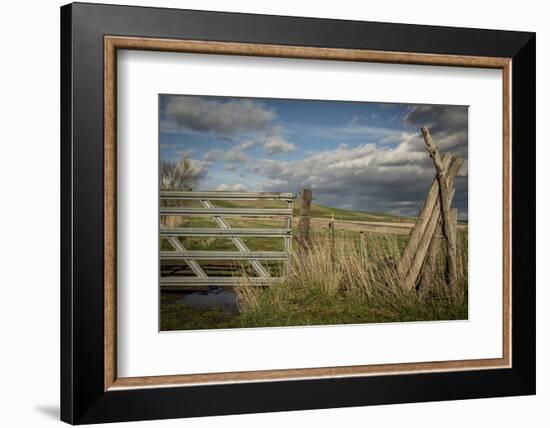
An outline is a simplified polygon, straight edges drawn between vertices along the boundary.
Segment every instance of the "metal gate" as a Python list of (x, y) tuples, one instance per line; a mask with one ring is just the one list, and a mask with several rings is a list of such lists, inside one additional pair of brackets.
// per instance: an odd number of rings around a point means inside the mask
[[(184, 260), (195, 276), (161, 276), (160, 283), (162, 289), (176, 289), (182, 287), (205, 286), (236, 286), (242, 283), (242, 278), (237, 276), (231, 277), (209, 276), (197, 261), (202, 260), (246, 260), (250, 265), (257, 276), (247, 278), (247, 284), (263, 286), (279, 282), (282, 277), (273, 277), (260, 260), (282, 260), (284, 264), (283, 272), (287, 272), (292, 248), (292, 216), (294, 195), (290, 193), (260, 192), (204, 192), (182, 191), (161, 191), (160, 195), (161, 201), (160, 216), (206, 216), (214, 219), (218, 228), (202, 228), (186, 227), (170, 228), (160, 223), (160, 237), (166, 239), (174, 250), (160, 252), (160, 260)], [(192, 251), (185, 248), (179, 237), (228, 237), (236, 247), (236, 251)], [(232, 228), (224, 217), (243, 217), (265, 218), (282, 217), (284, 221), (284, 228)], [(284, 251), (250, 251), (241, 237), (281, 237), (284, 241)], [(286, 208), (240, 208), (236, 207), (222, 208), (215, 207), (212, 201), (255, 201), (276, 200), (286, 202)], [(191, 200), (200, 201), (201, 207), (163, 206), (162, 201)]]

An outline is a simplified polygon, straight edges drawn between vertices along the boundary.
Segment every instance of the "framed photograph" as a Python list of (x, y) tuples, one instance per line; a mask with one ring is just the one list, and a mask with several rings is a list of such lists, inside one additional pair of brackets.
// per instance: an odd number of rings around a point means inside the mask
[(77, 424), (535, 394), (535, 37), (533, 33), (75, 3), (61, 7), (61, 191), (62, 197), (61, 368), (61, 420)]

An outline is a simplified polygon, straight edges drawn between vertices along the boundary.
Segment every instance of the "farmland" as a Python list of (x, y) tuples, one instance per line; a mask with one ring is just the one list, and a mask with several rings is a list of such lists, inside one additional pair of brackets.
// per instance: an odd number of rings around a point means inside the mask
[[(311, 246), (308, 252), (297, 251), (296, 229), (299, 203), (295, 203), (292, 222), (293, 250), (287, 273), (280, 282), (269, 287), (252, 286), (248, 278), (256, 275), (247, 261), (221, 260), (201, 260), (200, 264), (208, 275), (235, 277), (241, 278), (239, 286), (234, 288), (237, 312), (221, 307), (195, 307), (181, 302), (187, 293), (179, 290), (161, 292), (161, 330), (171, 330), (333, 324), (443, 320), (467, 318), (467, 224), (458, 225), (459, 284), (455, 287), (446, 287), (444, 279), (444, 258), (439, 255), (433, 283), (429, 288), (419, 290), (403, 288), (395, 267), (407, 242), (409, 233), (416, 219), (371, 212), (333, 208), (313, 203), (311, 207)], [(183, 237), (178, 239), (189, 251), (235, 251), (235, 246), (229, 237)], [(225, 219), (231, 228), (276, 228), (282, 226), (283, 220), (279, 218), (262, 219), (243, 216)], [(284, 251), (284, 239), (273, 237), (244, 237), (240, 238), (251, 251)], [(217, 223), (210, 217), (174, 217), (165, 217), (164, 222), (172, 227), (215, 228)], [(189, 276), (193, 274), (185, 264), (163, 260), (161, 267), (162, 274)], [(257, 207), (256, 201), (217, 201), (216, 208)], [(283, 275), (283, 263), (275, 261), (260, 261), (272, 276)], [(262, 201), (263, 208), (279, 208), (282, 204), (277, 201)], [(161, 239), (161, 251), (171, 251), (169, 243)], [(197, 201), (184, 201), (190, 207), (198, 206)], [(330, 222), (335, 231), (331, 235)]]

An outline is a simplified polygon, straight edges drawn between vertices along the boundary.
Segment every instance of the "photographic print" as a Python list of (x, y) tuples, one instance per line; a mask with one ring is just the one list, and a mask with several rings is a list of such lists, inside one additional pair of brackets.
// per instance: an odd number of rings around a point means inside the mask
[(459, 320), (468, 319), (468, 106), (209, 96), (161, 94), (159, 98), (159, 199), (160, 331), (379, 323), (418, 321)]

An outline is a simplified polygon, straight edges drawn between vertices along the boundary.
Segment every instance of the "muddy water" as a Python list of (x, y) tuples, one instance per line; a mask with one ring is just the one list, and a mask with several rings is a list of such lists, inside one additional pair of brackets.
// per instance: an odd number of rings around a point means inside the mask
[(197, 308), (217, 308), (222, 309), (235, 315), (239, 315), (239, 310), (236, 293), (231, 289), (226, 289), (216, 288), (206, 291), (199, 291), (186, 294), (177, 300), (176, 303), (182, 303)]

